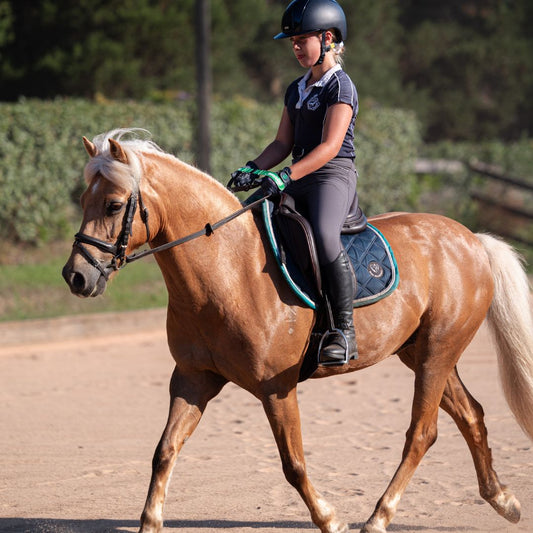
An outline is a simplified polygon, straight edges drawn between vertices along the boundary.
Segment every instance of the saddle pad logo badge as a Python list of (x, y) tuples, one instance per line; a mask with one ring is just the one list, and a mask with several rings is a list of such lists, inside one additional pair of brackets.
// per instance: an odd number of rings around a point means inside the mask
[(320, 107), (320, 101), (318, 97), (318, 95), (314, 95), (307, 103), (307, 108), (311, 111), (313, 111)]
[(368, 265), (367, 269), (370, 275), (375, 278), (379, 278), (383, 277), (384, 273), (384, 271), (382, 267), (379, 263), (375, 261), (371, 261)]

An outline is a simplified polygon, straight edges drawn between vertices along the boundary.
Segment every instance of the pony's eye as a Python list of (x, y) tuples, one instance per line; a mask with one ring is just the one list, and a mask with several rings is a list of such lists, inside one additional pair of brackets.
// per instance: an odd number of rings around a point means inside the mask
[(123, 204), (122, 202), (112, 201), (107, 205), (107, 215), (110, 216), (115, 215), (122, 210)]

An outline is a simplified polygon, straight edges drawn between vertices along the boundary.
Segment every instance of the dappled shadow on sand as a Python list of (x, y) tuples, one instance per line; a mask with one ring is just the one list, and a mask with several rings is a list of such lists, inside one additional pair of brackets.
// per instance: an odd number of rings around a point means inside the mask
[[(139, 526), (139, 522), (135, 520), (114, 520), (110, 519), (90, 520), (78, 520), (35, 518), (0, 518), (0, 533), (128, 533), (132, 531), (136, 531)], [(311, 522), (295, 521), (248, 521), (226, 520), (175, 520), (165, 521), (165, 530), (174, 530), (193, 531), (198, 529), (213, 530), (243, 530), (250, 529), (259, 531), (272, 529), (301, 531), (306, 530), (318, 530)], [(387, 530), (391, 532), (398, 532), (426, 531), (427, 527), (396, 524), (391, 524)], [(455, 527), (435, 527), (434, 531), (450, 532), (467, 531), (467, 528)], [(349, 530), (358, 531), (363, 527), (363, 523), (352, 523)]]

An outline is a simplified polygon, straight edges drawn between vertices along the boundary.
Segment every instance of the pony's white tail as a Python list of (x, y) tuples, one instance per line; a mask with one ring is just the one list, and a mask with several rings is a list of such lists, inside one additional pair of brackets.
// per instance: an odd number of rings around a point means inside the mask
[(522, 258), (506, 243), (492, 236), (484, 234), (477, 234), (488, 255), (495, 285), (494, 297), (488, 313), (488, 323), (497, 347), (500, 376), (505, 397), (517, 421), (529, 437), (533, 440), (533, 326), (528, 279), (522, 265)]

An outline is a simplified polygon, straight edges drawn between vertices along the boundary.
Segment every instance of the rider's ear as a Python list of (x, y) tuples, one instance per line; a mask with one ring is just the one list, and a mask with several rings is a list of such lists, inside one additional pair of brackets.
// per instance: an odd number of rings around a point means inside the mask
[(110, 152), (114, 159), (122, 163), (127, 164), (128, 162), (127, 156), (122, 147), (118, 142), (113, 139), (109, 139), (110, 147)]
[(95, 145), (85, 137), (82, 138), (84, 146), (88, 154), (91, 158), (96, 156), (97, 154), (97, 149)]

